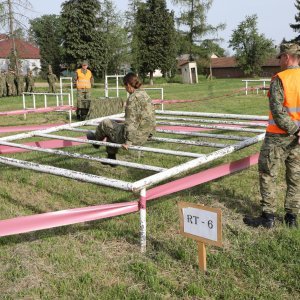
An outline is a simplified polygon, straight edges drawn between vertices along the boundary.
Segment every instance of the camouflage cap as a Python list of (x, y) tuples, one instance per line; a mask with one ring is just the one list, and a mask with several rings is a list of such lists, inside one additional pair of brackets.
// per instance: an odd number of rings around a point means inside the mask
[(85, 61), (82, 61), (82, 65), (88, 65), (88, 61), (87, 60), (83, 60)]
[(280, 45), (280, 52), (277, 56), (278, 59), (284, 54), (299, 55), (300, 57), (300, 45), (293, 43), (285, 43)]

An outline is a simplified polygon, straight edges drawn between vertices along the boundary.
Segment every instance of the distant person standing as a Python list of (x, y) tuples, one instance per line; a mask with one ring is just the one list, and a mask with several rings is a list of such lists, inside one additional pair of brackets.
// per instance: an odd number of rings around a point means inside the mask
[(90, 100), (91, 94), (90, 92), (94, 81), (92, 73), (88, 68), (88, 64), (87, 60), (82, 62), (82, 66), (81, 68), (76, 70), (75, 79), (77, 91), (77, 108), (76, 113), (78, 121), (79, 120), (84, 120), (88, 112), (90, 105)]
[(34, 81), (34, 77), (33, 76), (32, 71), (28, 70), (27, 74), (25, 78), (26, 88), (25, 86), (25, 91), (28, 92), (34, 92), (34, 85), (35, 85)]
[(260, 217), (245, 217), (244, 222), (249, 226), (255, 227), (262, 226), (266, 228), (273, 228), (275, 220), (276, 202), (278, 196), (276, 178), (277, 180), (280, 165), (284, 162), (286, 169), (285, 175), (287, 188), (284, 205), (285, 213), (284, 222), (289, 227), (297, 227), (297, 216), (300, 210), (300, 146), (299, 142), (300, 110), (300, 69), (299, 65), (300, 57), (300, 45), (290, 43), (281, 45), (278, 57), (282, 71), (278, 73), (273, 77), (270, 85), (269, 98), (269, 108), (270, 106), (269, 121), (265, 139), (261, 149), (258, 163), (260, 186), (262, 213)]
[(7, 74), (6, 76), (7, 92), (7, 96), (16, 96), (17, 92), (16, 94), (15, 77), (15, 73), (13, 69), (9, 69)]
[(22, 75), (19, 70), (19, 73), (17, 74), (15, 78), (16, 86), (17, 94), (18, 96), (22, 95), (22, 94), (24, 91), (24, 79), (23, 75)]
[(4, 97), (4, 86), (6, 83), (5, 78), (5, 76), (2, 70), (0, 73), (0, 97)]
[(47, 77), (47, 81), (49, 86), (49, 93), (56, 93), (56, 85), (55, 85), (57, 81), (57, 77), (52, 71), (52, 67), (53, 66), (49, 65), (49, 69)]

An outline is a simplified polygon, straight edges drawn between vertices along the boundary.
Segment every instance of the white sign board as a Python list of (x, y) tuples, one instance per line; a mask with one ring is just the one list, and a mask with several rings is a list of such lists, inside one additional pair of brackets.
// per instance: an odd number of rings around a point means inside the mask
[(181, 229), (181, 233), (186, 236), (190, 237), (196, 240), (201, 241), (207, 244), (211, 244), (219, 246), (223, 245), (222, 244), (221, 213), (220, 209), (211, 208), (200, 205), (193, 204), (180, 202), (179, 205), (180, 213)]

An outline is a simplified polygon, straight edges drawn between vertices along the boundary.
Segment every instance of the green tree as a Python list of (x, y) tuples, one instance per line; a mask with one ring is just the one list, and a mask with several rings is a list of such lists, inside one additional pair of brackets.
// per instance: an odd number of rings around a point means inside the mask
[(103, 24), (102, 29), (106, 47), (105, 51), (104, 62), (104, 71), (110, 73), (119, 73), (122, 63), (128, 60), (128, 55), (129, 51), (128, 49), (127, 32), (124, 25), (124, 20), (121, 15), (116, 9), (116, 7), (111, 0), (103, 0), (101, 10), (102, 11), (101, 15), (103, 19)]
[(290, 27), (296, 32), (300, 32), (300, 0), (296, 0), (295, 4), (294, 4), (296, 8), (298, 11), (296, 15), (295, 16), (295, 21), (296, 23), (294, 24), (290, 24)]
[(176, 61), (176, 43), (175, 39), (176, 33), (174, 25), (174, 14), (167, 9), (165, 0), (147, 0), (147, 2), (139, 6), (136, 16), (136, 24), (134, 34), (137, 40), (136, 51), (137, 62), (138, 62), (139, 73), (143, 75), (150, 73), (150, 84), (153, 84), (153, 74), (156, 69), (161, 69), (164, 74), (173, 69)]
[(275, 54), (275, 48), (272, 40), (267, 38), (262, 34), (258, 34), (257, 23), (257, 15), (253, 15), (251, 16), (247, 16), (245, 20), (239, 24), (236, 30), (234, 30), (228, 45), (236, 52), (235, 56), (238, 64), (245, 74), (254, 76), (259, 74), (261, 71), (261, 67), (266, 60), (266, 59)]
[(30, 26), (29, 31), (30, 37), (33, 42), (38, 45), (40, 49), (41, 59), (42, 71), (44, 75), (48, 72), (48, 65), (52, 65), (52, 69), (54, 73), (58, 75), (60, 72), (60, 65), (62, 61), (62, 46), (61, 48), (62, 40), (62, 25), (60, 16), (52, 14), (53, 15), (44, 15), (38, 18), (30, 20)]
[(63, 2), (61, 15), (63, 30), (63, 37), (64, 59), (66, 63), (70, 65), (72, 64), (79, 65), (82, 60), (88, 60), (91, 67), (95, 73), (99, 75), (105, 66), (105, 49), (106, 47), (102, 29), (103, 23), (101, 16), (101, 6), (99, 0), (87, 0), (83, 1), (77, 0), (71, 0)]
[(189, 43), (188, 44), (188, 52), (190, 56), (190, 60), (194, 60), (199, 54), (199, 49), (198, 45), (203, 38), (208, 35), (215, 34), (220, 30), (225, 29), (225, 24), (219, 24), (215, 26), (207, 24), (207, 20), (206, 15), (213, 3), (213, 0), (173, 0), (173, 3), (177, 4), (181, 4), (184, 9), (181, 13), (178, 19), (178, 24), (188, 29), (181, 30), (181, 34), (186, 37), (185, 42)]

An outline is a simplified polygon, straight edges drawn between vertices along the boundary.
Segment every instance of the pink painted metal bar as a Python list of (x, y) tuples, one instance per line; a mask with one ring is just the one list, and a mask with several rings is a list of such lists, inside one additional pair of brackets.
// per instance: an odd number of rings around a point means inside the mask
[(23, 132), (37, 130), (41, 130), (53, 127), (59, 126), (64, 124), (65, 123), (60, 123), (58, 124), (50, 124), (40, 125), (16, 126), (10, 126), (0, 127), (0, 133), (18, 132)]
[(126, 214), (138, 211), (138, 202), (132, 202), (113, 204), (71, 209), (35, 215), (29, 216), (24, 216), (0, 221), (0, 236), (5, 236), (29, 232), (39, 230), (52, 228), (62, 226), (95, 220), (117, 216)]
[(75, 110), (77, 109), (71, 106), (66, 106), (66, 105), (64, 106), (59, 106), (43, 108), (31, 109), (27, 109), (12, 111), (0, 112), (0, 116), (5, 116), (16, 115), (32, 113), (44, 113), (59, 110), (64, 110), (66, 111), (71, 110)]

